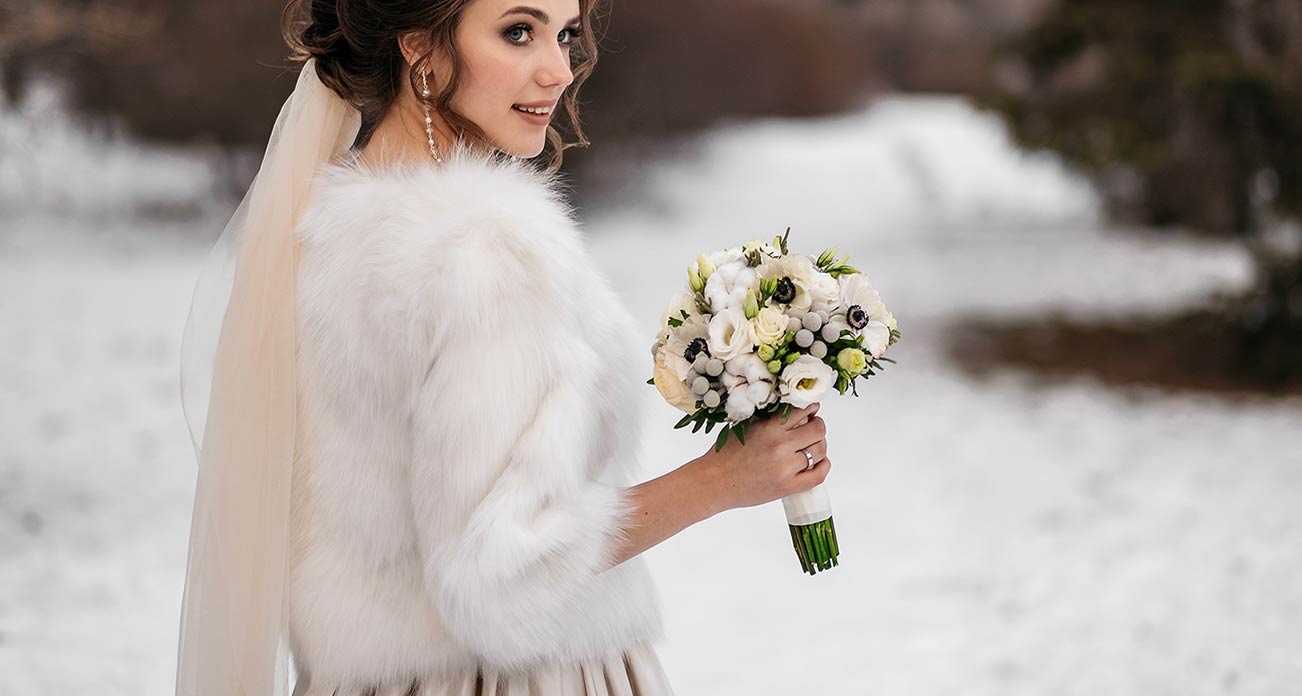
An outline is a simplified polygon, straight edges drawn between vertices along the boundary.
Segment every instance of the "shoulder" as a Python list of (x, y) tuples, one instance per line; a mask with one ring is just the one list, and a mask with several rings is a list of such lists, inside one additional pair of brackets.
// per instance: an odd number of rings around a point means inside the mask
[(354, 160), (324, 164), (313, 181), (311, 196), (298, 223), (304, 275), (350, 276), (354, 283), (318, 283), (316, 287), (328, 289), (368, 287), (396, 301), (436, 307), (473, 321), (522, 298), (562, 298), (575, 291), (574, 280), (591, 269), (582, 231), (567, 196), (570, 188), (557, 174), (548, 174), (530, 161), (474, 154), (460, 147), (447, 154), (442, 165), (432, 163), (380, 171)]

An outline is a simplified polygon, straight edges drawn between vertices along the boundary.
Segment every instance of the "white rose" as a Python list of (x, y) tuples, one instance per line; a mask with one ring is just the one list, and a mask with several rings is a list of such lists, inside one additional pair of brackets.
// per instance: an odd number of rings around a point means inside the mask
[(809, 355), (803, 355), (784, 368), (779, 377), (779, 392), (781, 401), (792, 404), (796, 408), (802, 408), (818, 400), (827, 389), (834, 385), (837, 372), (821, 360)]
[(714, 315), (710, 321), (708, 330), (709, 334), (708, 343), (710, 352), (713, 357), (726, 361), (753, 350), (757, 345), (753, 327), (740, 308), (732, 307)]
[(811, 299), (811, 309), (816, 311), (820, 309), (829, 312), (839, 305), (841, 297), (841, 288), (837, 278), (825, 272), (815, 271), (812, 277), (808, 291)]
[(770, 306), (761, 309), (752, 322), (757, 343), (776, 346), (787, 330), (789, 319), (787, 314), (777, 307)]

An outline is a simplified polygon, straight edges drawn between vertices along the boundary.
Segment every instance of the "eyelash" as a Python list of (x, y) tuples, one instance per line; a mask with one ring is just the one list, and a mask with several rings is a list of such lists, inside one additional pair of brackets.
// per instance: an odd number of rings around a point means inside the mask
[[(517, 29), (524, 29), (531, 32), (533, 31), (532, 25), (525, 23), (521, 23), (508, 28), (503, 33), (504, 37), (507, 37), (507, 41), (513, 45), (520, 46), (525, 45), (512, 39), (508, 36)], [(582, 29), (576, 27), (567, 27), (563, 30), (570, 32), (570, 40), (561, 45), (568, 47), (572, 45), (574, 41), (583, 35)]]

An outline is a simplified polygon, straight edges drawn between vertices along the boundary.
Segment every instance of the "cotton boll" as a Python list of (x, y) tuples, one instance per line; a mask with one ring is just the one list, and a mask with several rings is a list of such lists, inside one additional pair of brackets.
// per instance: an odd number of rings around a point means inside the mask
[(757, 381), (749, 384), (746, 388), (745, 393), (749, 401), (757, 408), (765, 406), (772, 401), (775, 395), (775, 387), (773, 383), (768, 381)]
[(756, 405), (748, 396), (746, 390), (738, 390), (731, 393), (725, 405), (725, 412), (729, 420), (735, 422), (739, 422), (751, 417), (754, 413)]
[(723, 372), (719, 377), (719, 381), (725, 388), (730, 395), (734, 389), (747, 383), (743, 376), (727, 372)]
[(741, 308), (748, 291), (757, 287), (759, 278), (754, 268), (748, 267), (743, 260), (730, 261), (718, 266), (705, 283), (703, 293), (716, 312), (731, 308)]

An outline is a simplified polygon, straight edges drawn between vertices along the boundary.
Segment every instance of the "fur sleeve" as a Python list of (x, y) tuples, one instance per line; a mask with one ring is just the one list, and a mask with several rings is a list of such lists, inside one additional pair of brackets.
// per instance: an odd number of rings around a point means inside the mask
[(578, 615), (595, 578), (610, 564), (630, 517), (626, 489), (597, 481), (599, 427), (588, 415), (598, 386), (592, 377), (598, 357), (580, 332), (577, 298), (565, 285), (565, 273), (537, 271), (538, 251), (509, 233), (491, 229), (475, 231), (440, 251), (439, 268), (426, 296), (432, 309), (429, 330), (430, 359), (412, 408), (412, 504), (427, 590), (451, 634), (500, 669), (514, 669), (546, 655)]

